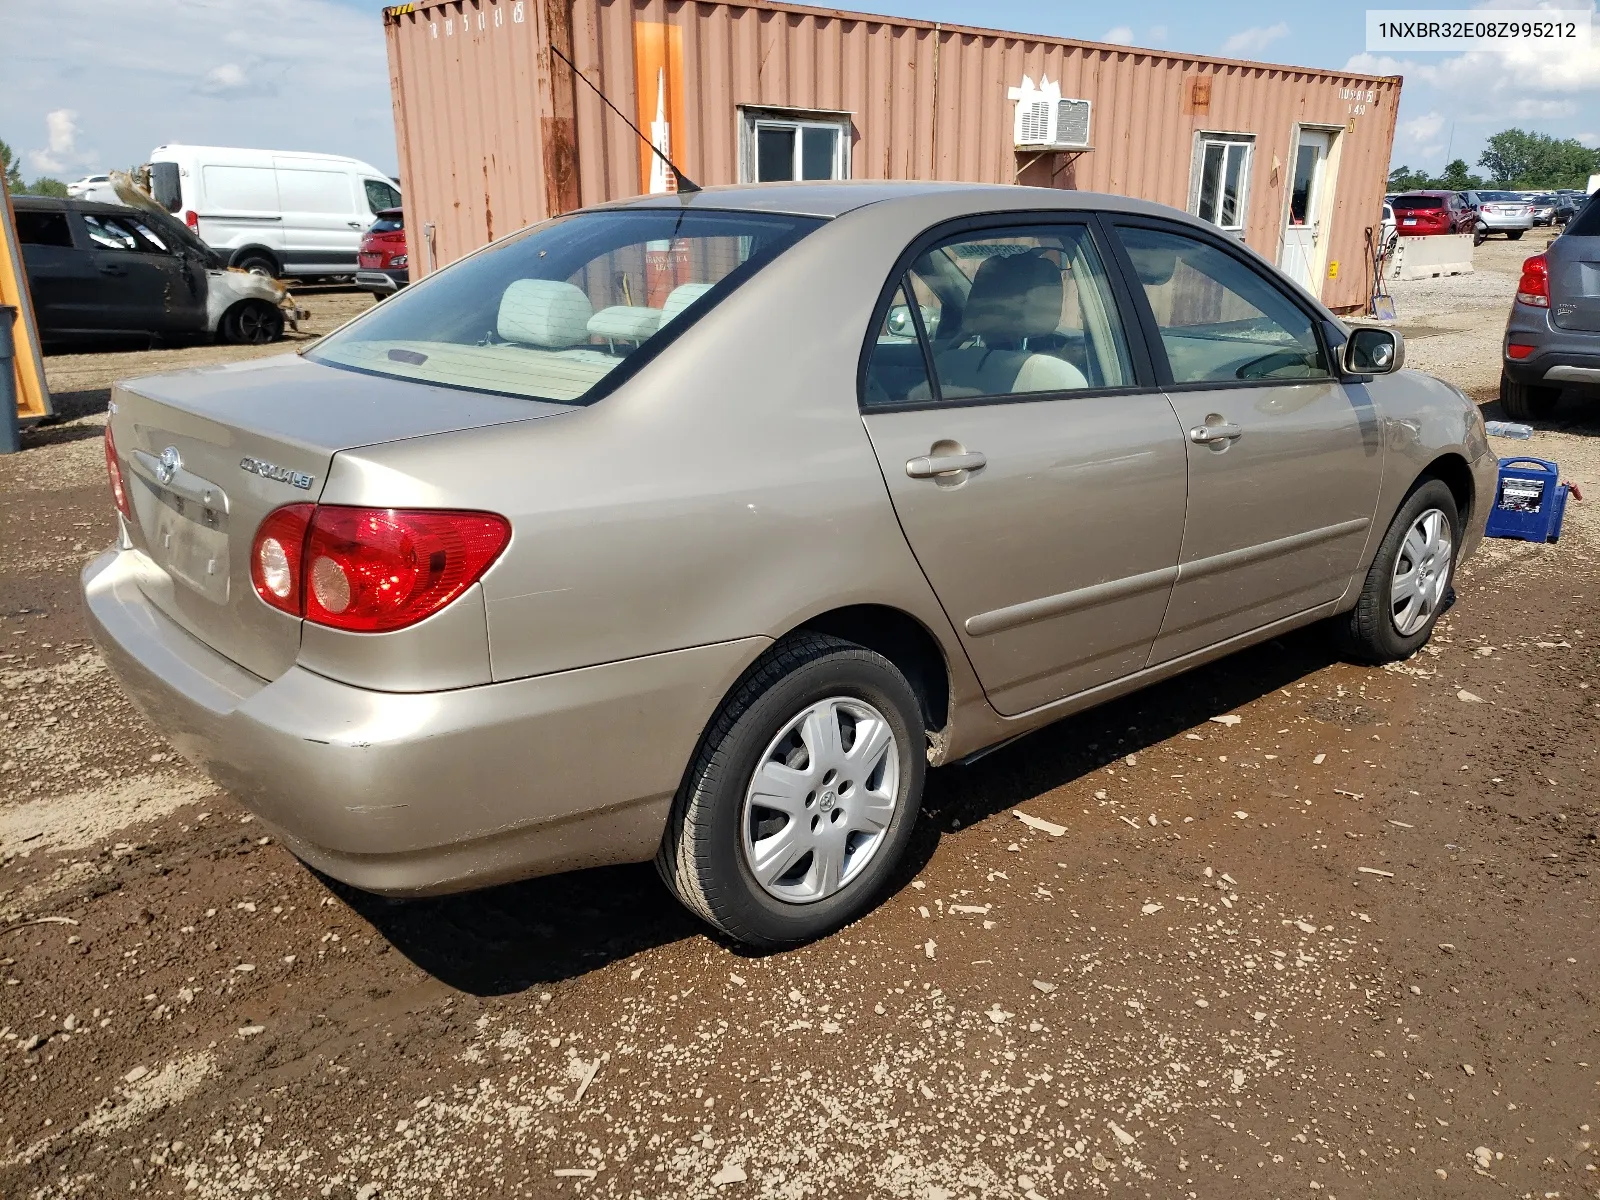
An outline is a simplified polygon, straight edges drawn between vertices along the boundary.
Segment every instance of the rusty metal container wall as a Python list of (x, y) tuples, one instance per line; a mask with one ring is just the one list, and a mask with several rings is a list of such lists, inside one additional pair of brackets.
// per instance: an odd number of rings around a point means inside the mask
[[(1274, 262), (1279, 257), (1298, 124), (1340, 131), (1325, 260), (1339, 264), (1337, 277), (1321, 279), (1322, 299), (1338, 309), (1363, 304), (1371, 284), (1364, 251), (1364, 229), (1378, 224), (1399, 94), (1399, 80), (1243, 62), (745, 0), (576, 0), (571, 11), (571, 54), (580, 72), (637, 121), (641, 114), (636, 58), (637, 30), (646, 25), (671, 26), (681, 43), (682, 128), (672, 129), (673, 157), (701, 185), (739, 180), (739, 105), (832, 110), (852, 114), (851, 176), (859, 179), (930, 178), (1032, 183), (1133, 195), (1187, 209), (1197, 132), (1253, 133), (1245, 241)], [(548, 215), (536, 91), (541, 53), (535, 34), (537, 6), (564, 0), (439, 0), (386, 16), (409, 227), (436, 224), (436, 259), (441, 265), (518, 226)], [(574, 82), (578, 195), (584, 205), (636, 194), (646, 187), (638, 139), (583, 84)], [(1012, 145), (1013, 103), (1006, 94), (1025, 74), (1061, 83), (1062, 94), (1092, 101), (1091, 152), (1034, 165)]]

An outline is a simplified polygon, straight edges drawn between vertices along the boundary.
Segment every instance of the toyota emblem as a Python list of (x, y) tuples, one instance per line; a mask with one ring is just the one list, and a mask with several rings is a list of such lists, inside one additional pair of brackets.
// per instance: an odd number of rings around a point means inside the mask
[(161, 453), (158, 460), (156, 470), (157, 477), (161, 484), (166, 485), (171, 483), (182, 463), (178, 450), (172, 446), (168, 446)]

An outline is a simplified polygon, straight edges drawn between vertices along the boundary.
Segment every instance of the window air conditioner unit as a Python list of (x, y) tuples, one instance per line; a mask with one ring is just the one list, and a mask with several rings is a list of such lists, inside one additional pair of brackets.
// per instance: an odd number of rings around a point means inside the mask
[(1010, 89), (1010, 97), (1016, 101), (1014, 141), (1016, 147), (1038, 150), (1084, 150), (1090, 148), (1091, 101), (1081, 99), (1061, 98), (1059, 85), (1044, 78), (1038, 87), (1025, 75), (1022, 87)]

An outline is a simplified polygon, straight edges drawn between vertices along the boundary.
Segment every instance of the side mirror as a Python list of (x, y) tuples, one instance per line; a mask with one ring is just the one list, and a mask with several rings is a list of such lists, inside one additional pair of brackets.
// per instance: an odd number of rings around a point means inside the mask
[(1352, 331), (1344, 347), (1345, 373), (1357, 375), (1374, 375), (1391, 373), (1401, 368), (1404, 361), (1404, 344), (1402, 336), (1391, 328), (1359, 327)]

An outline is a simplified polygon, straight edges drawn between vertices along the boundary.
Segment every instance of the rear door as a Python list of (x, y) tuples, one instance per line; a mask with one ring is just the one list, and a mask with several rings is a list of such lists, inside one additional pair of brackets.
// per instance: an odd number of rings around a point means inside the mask
[(87, 252), (75, 243), (71, 221), (65, 209), (39, 209), (18, 207), (15, 212), (16, 227), (37, 321), (43, 338), (49, 339), (83, 328), (84, 309), (91, 306), (98, 281)]
[(1578, 216), (1569, 221), (1562, 235), (1551, 242), (1546, 252), (1551, 293), (1551, 321), (1559, 328), (1577, 331), (1600, 332), (1600, 200), (1591, 200)]
[(204, 327), (206, 278), (175, 245), (171, 247), (132, 210), (126, 216), (92, 212), (80, 213), (91, 248), (88, 258), (99, 279), (101, 329), (163, 333), (194, 332)]
[(357, 181), (351, 173), (338, 166), (328, 167), (301, 160), (275, 159), (279, 199), (282, 208), (286, 270), (304, 273), (315, 270), (354, 272), (359, 241), (370, 219), (364, 192), (357, 198)]
[(1313, 316), (1284, 281), (1271, 278), (1231, 241), (1164, 222), (1120, 217), (1115, 221), (1124, 269), (1137, 284), (1141, 315), (1160, 379), (1185, 431), (1189, 479), (1187, 512), (1177, 582), (1151, 660), (1165, 662), (1340, 598), (1360, 560), (1376, 505), (1383, 461), (1380, 419), (1364, 387), (1343, 385), (1334, 375)]
[(959, 225), (923, 240), (889, 290), (863, 373), (863, 417), (905, 535), (959, 635), (991, 702), (1001, 714), (1016, 714), (1137, 671), (1145, 665), (1176, 575), (1186, 493), (1183, 439), (1173, 409), (1156, 386), (1140, 341), (1125, 325), (1127, 293), (1106, 269), (1104, 249), (1090, 221), (1045, 222), (1033, 216)]

